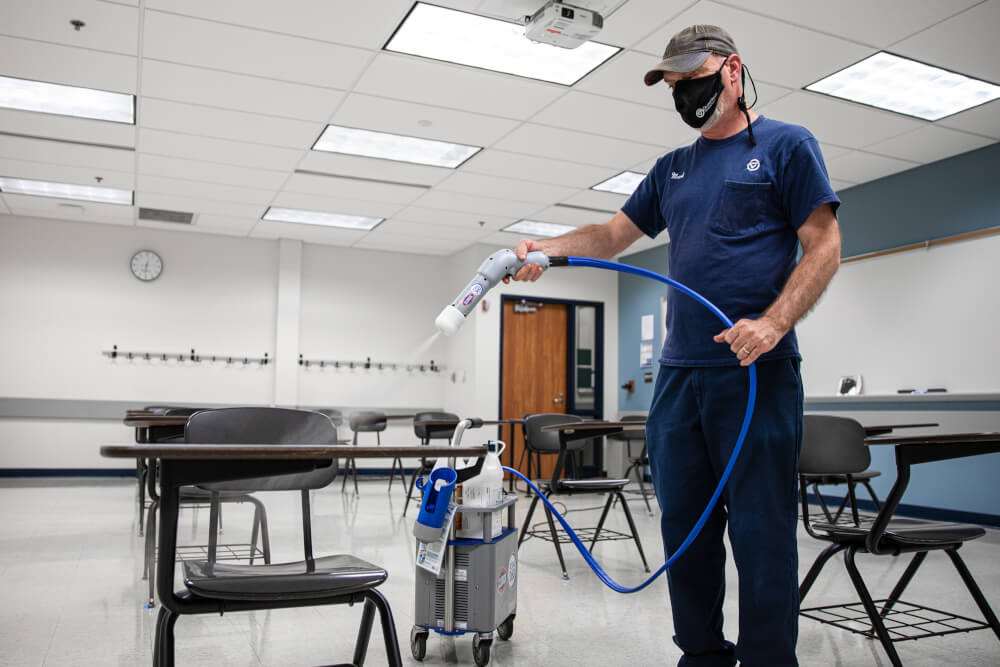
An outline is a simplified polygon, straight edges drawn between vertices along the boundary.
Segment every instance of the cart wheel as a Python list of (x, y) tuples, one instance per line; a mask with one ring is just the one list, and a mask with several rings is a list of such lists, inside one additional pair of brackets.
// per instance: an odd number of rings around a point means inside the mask
[(475, 663), (478, 667), (484, 667), (489, 663), (490, 657), (490, 648), (492, 643), (492, 639), (481, 639), (479, 634), (475, 634), (473, 638), (473, 655)]
[(426, 645), (429, 632), (415, 625), (411, 630), (410, 640), (411, 652), (415, 660), (422, 661), (426, 655)]
[(512, 614), (500, 624), (497, 629), (497, 633), (500, 639), (505, 640), (509, 640), (513, 633), (514, 629), (514, 619), (515, 615)]

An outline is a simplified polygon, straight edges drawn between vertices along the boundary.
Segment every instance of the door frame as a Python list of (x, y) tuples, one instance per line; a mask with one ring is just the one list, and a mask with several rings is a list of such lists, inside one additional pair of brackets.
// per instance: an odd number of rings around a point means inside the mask
[[(500, 308), (498, 403), (498, 419), (502, 419), (503, 388), (504, 304), (509, 301), (524, 301), (565, 305), (570, 309), (567, 319), (567, 375), (566, 380), (567, 394), (566, 413), (603, 420), (604, 376), (604, 302), (548, 298), (519, 295), (502, 294)], [(595, 348), (594, 353), (595, 397), (593, 410), (577, 410), (575, 393), (570, 389), (576, 385), (574, 375), (576, 363), (574, 356), (576, 333), (576, 323), (575, 310), (576, 306), (595, 307)]]

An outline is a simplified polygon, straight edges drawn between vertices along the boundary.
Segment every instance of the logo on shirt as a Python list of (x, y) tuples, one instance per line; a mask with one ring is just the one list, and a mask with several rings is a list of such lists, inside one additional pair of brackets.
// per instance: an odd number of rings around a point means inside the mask
[(746, 166), (746, 169), (751, 172), (755, 172), (760, 168), (761, 164), (758, 159), (754, 158), (749, 161)]
[(685, 175), (686, 172), (671, 172), (671, 179), (674, 180), (679, 180), (684, 179)]

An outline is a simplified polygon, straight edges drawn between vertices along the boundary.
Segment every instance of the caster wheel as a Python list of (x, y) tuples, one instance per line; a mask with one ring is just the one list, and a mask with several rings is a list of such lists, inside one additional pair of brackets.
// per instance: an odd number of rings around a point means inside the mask
[(514, 615), (512, 614), (500, 624), (497, 629), (497, 634), (501, 640), (509, 640), (513, 633), (514, 629)]
[(484, 667), (489, 663), (490, 657), (490, 648), (492, 643), (492, 639), (481, 639), (478, 634), (473, 637), (473, 655), (475, 663), (477, 667)]
[(411, 652), (415, 660), (422, 661), (426, 655), (426, 646), (429, 632), (415, 626), (411, 631), (410, 642)]

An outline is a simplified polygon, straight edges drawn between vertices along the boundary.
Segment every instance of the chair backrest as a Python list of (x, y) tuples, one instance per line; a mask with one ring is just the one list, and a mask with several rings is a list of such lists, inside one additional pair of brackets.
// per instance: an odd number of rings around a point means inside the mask
[[(584, 421), (581, 416), (558, 413), (524, 414), (523, 432), (526, 446), (528, 451), (546, 454), (551, 454), (560, 452), (559, 439), (559, 433), (555, 431), (542, 431), (543, 427), (559, 424), (563, 424)], [(570, 442), (567, 446), (568, 451), (583, 449), (588, 441), (582, 439)]]
[(340, 427), (343, 423), (343, 414), (341, 410), (335, 409), (321, 409), (316, 411), (327, 416), (334, 425)]
[(824, 415), (804, 415), (802, 447), (799, 464), (799, 472), (803, 474), (853, 474), (862, 472), (870, 466), (871, 456), (868, 447), (864, 444), (865, 434), (863, 426), (854, 419), (844, 417)]
[[(258, 407), (237, 407), (197, 412), (189, 418), (185, 430), (185, 441), (189, 444), (209, 443), (256, 444), (337, 444), (337, 430), (328, 417), (317, 412), (282, 408)], [(332, 482), (337, 472), (336, 461), (310, 472), (213, 484), (210, 488), (221, 490), (294, 490), (322, 488)]]
[[(414, 414), (413, 423), (414, 433), (423, 443), (433, 439), (450, 439), (453, 435), (459, 419), (457, 415), (453, 413), (437, 411), (427, 411)], [(455, 426), (447, 427), (429, 427), (423, 422), (440, 420), (449, 420), (455, 422)]]
[[(645, 440), (645, 428), (641, 429), (635, 429), (625, 430), (607, 437), (617, 440), (622, 440), (632, 442), (640, 442)], [(645, 422), (647, 418), (646, 415), (624, 415), (618, 421), (625, 422)]]
[(355, 432), (380, 432), (385, 430), (387, 426), (387, 422), (384, 412), (376, 411), (359, 411), (351, 414), (349, 420), (351, 430)]

